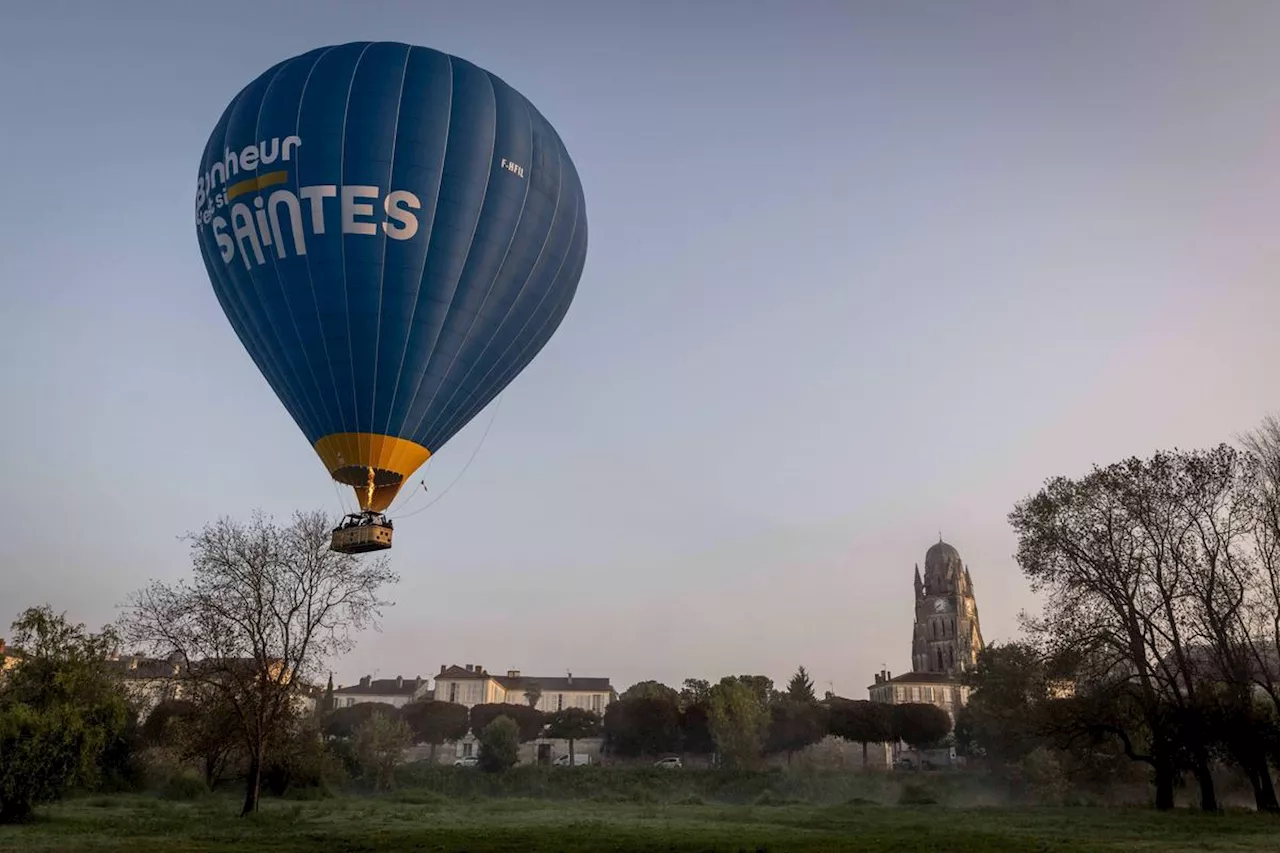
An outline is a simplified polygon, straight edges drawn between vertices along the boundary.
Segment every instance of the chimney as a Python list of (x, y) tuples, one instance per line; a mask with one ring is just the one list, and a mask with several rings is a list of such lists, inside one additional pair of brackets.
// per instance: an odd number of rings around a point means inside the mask
[(474, 665), (474, 671), (478, 674), (483, 674), (484, 670), (482, 666), (478, 663)]
[(361, 677), (359, 684), (361, 688), (366, 688), (370, 687), (371, 683), (371, 676), (369, 675)]
[(572, 680), (572, 673), (568, 671), (567, 672), (567, 683), (568, 685), (572, 685), (573, 681)]
[(403, 687), (403, 678), (399, 675), (397, 675), (396, 680), (396, 689), (398, 690)]
[(440, 674), (442, 675), (445, 673), (447, 668), (443, 663), (440, 667)]
[(512, 678), (520, 678), (520, 670), (507, 670), (507, 677)]
[(472, 672), (473, 670), (473, 664), (467, 664), (466, 663), (465, 668), (467, 672)]

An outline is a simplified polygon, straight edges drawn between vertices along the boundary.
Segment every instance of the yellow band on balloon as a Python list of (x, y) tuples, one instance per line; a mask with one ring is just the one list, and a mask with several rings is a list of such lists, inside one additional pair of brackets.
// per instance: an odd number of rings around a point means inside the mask
[(391, 504), (402, 485), (432, 454), (428, 449), (414, 442), (397, 437), (368, 433), (335, 433), (324, 436), (315, 442), (314, 448), (334, 480), (354, 488), (362, 510), (382, 512)]
[(229, 186), (226, 191), (226, 198), (228, 202), (241, 195), (279, 184), (287, 183), (288, 177), (288, 171), (283, 170), (267, 173), (243, 180)]

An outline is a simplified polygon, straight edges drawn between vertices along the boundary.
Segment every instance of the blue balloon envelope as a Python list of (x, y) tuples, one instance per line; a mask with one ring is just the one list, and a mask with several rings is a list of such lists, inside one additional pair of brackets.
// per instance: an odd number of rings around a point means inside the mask
[(585, 201), (577, 172), (557, 132), (527, 100), (498, 77), (466, 61), (429, 48), (382, 42), (358, 42), (317, 49), (277, 64), (244, 88), (227, 107), (206, 144), (197, 181), (196, 218), (200, 248), (217, 298), (246, 349), (336, 481), (355, 487), (362, 510), (386, 510), (404, 482), (521, 372), (553, 335), (573, 301), (588, 249)]

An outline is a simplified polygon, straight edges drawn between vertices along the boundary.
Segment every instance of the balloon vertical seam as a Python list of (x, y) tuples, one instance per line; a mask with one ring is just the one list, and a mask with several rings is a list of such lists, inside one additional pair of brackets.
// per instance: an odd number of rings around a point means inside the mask
[[(342, 414), (334, 370), (332, 354), (330, 353), (321, 318), (318, 295), (316, 291), (310, 253), (304, 255), (307, 271), (308, 280), (316, 313), (316, 327), (328, 370), (330, 385), (333, 391), (335, 406), (345, 429), (345, 419)], [(295, 120), (295, 136), (301, 133), (301, 119), (308, 89), (316, 69), (320, 64), (335, 48), (331, 47), (324, 50), (313, 62), (299, 95), (297, 114)], [(294, 189), (301, 190), (301, 164), (305, 154), (301, 146), (298, 150), (298, 163), (295, 169)], [(308, 440), (313, 442), (322, 436), (316, 435), (308, 435)], [(322, 428), (317, 427), (317, 432), (321, 432)]]
[[(354, 343), (351, 332), (350, 290), (348, 281), (346, 248), (348, 236), (342, 232), (341, 220), (339, 226), (339, 243), (342, 255), (342, 279), (347, 337), (349, 365), (351, 377), (352, 411), (355, 420), (354, 431), (360, 433), (359, 396), (355, 373)], [(374, 43), (370, 42), (365, 44), (351, 69), (347, 95), (344, 105), (342, 128), (342, 139), (339, 156), (339, 173), (341, 186), (346, 186), (346, 142), (351, 98), (357, 73), (361, 62)], [(346, 422), (344, 417), (344, 432)]]
[[(564, 157), (560, 146), (556, 146), (557, 158), (557, 190), (555, 202), (552, 215), (552, 220), (547, 227), (538, 256), (530, 267), (529, 271), (516, 296), (508, 310), (507, 314), (499, 323), (495, 329), (493, 335), (478, 355), (475, 362), (463, 378), (463, 382), (470, 377), (476, 366), (481, 360), (495, 339), (499, 338), (499, 333), (505, 325), (506, 321), (519, 303), (520, 299), (528, 285), (537, 271), (548, 244), (555, 230), (560, 211), (560, 201), (562, 196), (563, 186), (563, 163)], [(442, 411), (437, 413), (436, 417), (429, 426), (429, 431), (435, 431), (441, 416), (445, 413)], [(456, 389), (454, 393), (446, 404), (445, 409), (452, 403), (456, 393)], [(452, 416), (445, 424), (446, 427), (452, 426), (454, 419)], [(528, 113), (531, 125), (531, 136), (533, 118), (531, 108)], [(508, 344), (508, 350), (519, 337), (519, 331), (513, 339), (513, 344)], [(464, 396), (463, 401), (464, 408), (469, 403), (469, 399)], [(558, 271), (556, 276), (552, 278), (553, 283), (558, 277)], [(487, 372), (482, 380), (488, 376)]]
[[(493, 170), (492, 165), (497, 139), (497, 99), (492, 80), (487, 72), (477, 69), (488, 84), (493, 99), (494, 121), (490, 155), (487, 159), (487, 167), (484, 190), (477, 208), (475, 220), (467, 247), (466, 257), (457, 274), (448, 307), (442, 320), (439, 332), (436, 337), (436, 344), (449, 324), (449, 319), (457, 300), (459, 284), (466, 275), (471, 249), (474, 243), (475, 234), (483, 217)], [(404, 435), (413, 435), (416, 433), (406, 433), (404, 429), (415, 406), (423, 385), (432, 365), (433, 358), (429, 358), (426, 369), (415, 390), (406, 409), (399, 434)], [(431, 394), (433, 400), (439, 388)], [(439, 448), (427, 448), (433, 451)], [(432, 348), (434, 357), (434, 343)], [(423, 419), (420, 415), (419, 422)]]
[[(384, 232), (382, 236), (382, 262), (379, 274), (378, 291), (379, 289), (377, 323), (373, 344), (373, 380), (370, 387), (370, 409), (369, 432), (374, 434), (377, 407), (378, 385), (378, 377), (380, 362), (380, 343), (383, 296), (384, 292), (388, 238)], [(393, 186), (395, 173), (395, 158), (399, 143), (400, 115), (403, 105), (404, 90), (407, 79), (412, 49), (406, 46), (401, 82), (398, 94), (394, 128), (392, 132), (391, 155), (387, 171), (387, 187)]]
[[(519, 234), (532, 185), (532, 180), (525, 180), (525, 190), (516, 223), (512, 230), (507, 247), (495, 273), (489, 283), (488, 288), (467, 329), (464, 338), (470, 338), (472, 332), (491, 296), (500, 278), (510, 254), (511, 248)], [(461, 381), (451, 393), (449, 397), (428, 425), (427, 433), (422, 430), (423, 424), (434, 402), (434, 398), (429, 402), (412, 433), (414, 435), (425, 435), (434, 427), (443, 413), (455, 399), (461, 386)], [(441, 386), (447, 383), (453, 373), (453, 369), (462, 350), (461, 346), (456, 348), (441, 381)], [(533, 121), (526, 104), (524, 112), (529, 125), (530, 156), (532, 160), (533, 142)], [(491, 77), (490, 81), (495, 93), (495, 114), (497, 101), (496, 94), (497, 86)], [(497, 127), (495, 118), (495, 154), (496, 152)], [(491, 172), (493, 168), (492, 156), (491, 155), (489, 167)], [(470, 368), (467, 375), (471, 375)], [(521, 103), (525, 100), (520, 98)], [(525, 281), (527, 285), (528, 276)]]
[[(433, 231), (438, 212), (439, 202), (448, 161), (449, 142), (452, 125), (452, 117), (455, 83), (453, 56), (447, 56), (450, 77), (449, 86), (449, 103), (446, 112), (446, 124), (443, 140), (443, 152), (441, 156), (440, 172), (432, 202), (431, 219)], [(413, 307), (410, 313), (409, 325), (397, 375), (403, 375), (404, 365), (414, 334), (414, 324), (422, 295), (422, 287), (430, 254), (431, 230), (423, 235), (428, 245), (423, 254), (422, 267), (414, 280), (416, 285)], [(392, 434), (391, 423), (395, 413), (395, 404), (399, 395), (400, 387), (398, 383), (392, 394), (392, 401), (388, 408), (386, 424), (384, 428), (384, 434)], [(403, 422), (397, 434), (403, 435)], [(436, 447), (427, 449), (434, 453)]]

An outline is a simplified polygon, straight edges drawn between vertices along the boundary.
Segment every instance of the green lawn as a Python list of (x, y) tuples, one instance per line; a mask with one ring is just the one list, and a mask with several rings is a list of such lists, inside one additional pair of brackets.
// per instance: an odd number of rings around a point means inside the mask
[(245, 821), (235, 817), (237, 801), (220, 795), (185, 804), (142, 795), (80, 798), (42, 809), (36, 823), (18, 827), (0, 827), (0, 851), (121, 851), (127, 853), (194, 851), (430, 851), (731, 851), (838, 850), (861, 851), (1126, 851), (1280, 851), (1280, 818), (1241, 812), (1210, 817), (1188, 810), (1164, 815), (1141, 809), (1058, 808), (1054, 809), (960, 809), (937, 806), (656, 804), (501, 798), (452, 799), (427, 791), (408, 791), (384, 797), (353, 796), (306, 802), (266, 799), (261, 814)]

